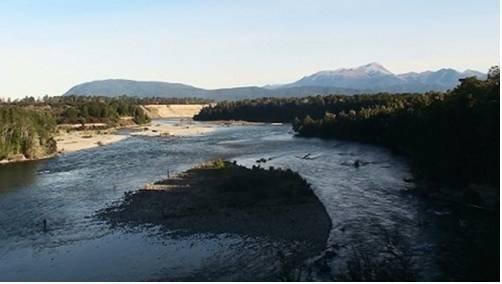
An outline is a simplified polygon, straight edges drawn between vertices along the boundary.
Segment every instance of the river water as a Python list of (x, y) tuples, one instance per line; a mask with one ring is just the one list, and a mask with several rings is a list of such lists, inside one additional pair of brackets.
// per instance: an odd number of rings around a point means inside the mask
[[(413, 185), (403, 180), (411, 177), (409, 169), (402, 159), (381, 148), (361, 144), (294, 137), (290, 125), (260, 125), (220, 127), (214, 132), (200, 136), (180, 138), (158, 137), (131, 137), (116, 143), (97, 148), (66, 154), (49, 160), (0, 166), (0, 280), (47, 281), (73, 280), (83, 281), (104, 280), (142, 280), (243, 279), (250, 278), (264, 279), (277, 268), (275, 249), (281, 245), (268, 240), (234, 235), (199, 235), (187, 237), (175, 237), (156, 227), (132, 228), (113, 228), (94, 217), (95, 212), (122, 198), (124, 192), (140, 188), (143, 184), (164, 178), (168, 169), (171, 173), (180, 172), (208, 159), (223, 158), (234, 160), (249, 167), (261, 158), (271, 159), (264, 166), (289, 168), (300, 173), (310, 183), (332, 219), (333, 227), (327, 247), (336, 247), (339, 255), (331, 264), (336, 270), (348, 256), (352, 244), (373, 246), (383, 230), (399, 229), (404, 238), (412, 240), (409, 246), (419, 260), (419, 279), (433, 279), (434, 263), (419, 255), (432, 249), (428, 235), (419, 229), (423, 206), (417, 198), (407, 192)], [(47, 219), (48, 230), (44, 231), (41, 224)], [(353, 167), (356, 160), (361, 160), (361, 167)], [(174, 121), (162, 120), (157, 123), (172, 123)]]

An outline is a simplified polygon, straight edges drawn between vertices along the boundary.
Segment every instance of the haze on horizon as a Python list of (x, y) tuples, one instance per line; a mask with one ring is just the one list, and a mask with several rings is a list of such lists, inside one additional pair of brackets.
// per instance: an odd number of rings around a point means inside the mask
[(74, 85), (87, 81), (115, 78), (139, 80), (150, 80), (185, 83), (204, 88), (211, 88), (288, 83), (317, 71), (356, 66), (377, 61), (394, 73), (430, 70), (449, 67), (461, 70), (472, 69), (484, 72), (491, 66), (499, 63), (499, 3), (495, 0), (474, 1), (464, 0), (425, 1), (370, 0), (266, 1), (170, 1), (140, 0), (78, 1), (74, 0), (18, 1), (5, 0), (0, 2), (0, 97), (20, 98), (24, 96), (61, 95)]

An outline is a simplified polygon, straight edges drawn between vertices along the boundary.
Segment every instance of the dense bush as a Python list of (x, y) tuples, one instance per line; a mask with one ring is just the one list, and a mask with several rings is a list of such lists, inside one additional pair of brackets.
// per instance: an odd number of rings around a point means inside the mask
[(419, 95), (417, 94), (395, 94), (382, 93), (373, 95), (361, 95), (347, 96), (341, 95), (315, 96), (300, 98), (265, 98), (249, 100), (220, 102), (216, 105), (203, 108), (199, 114), (194, 117), (195, 120), (241, 120), (259, 122), (292, 122), (296, 118), (304, 119), (308, 114), (312, 118), (320, 119), (324, 116), (326, 112), (335, 113), (352, 109), (357, 110), (370, 107), (377, 105), (387, 105), (400, 104)]
[(62, 96), (50, 97), (46, 96), (38, 100), (33, 97), (26, 97), (20, 100), (8, 101), (0, 101), (0, 105), (9, 105), (29, 107), (49, 108), (54, 115), (58, 124), (97, 123), (116, 124), (120, 118), (125, 116), (132, 117), (135, 123), (142, 124), (151, 121), (139, 105), (158, 104), (206, 104), (211, 101), (198, 98), (168, 98), (154, 97), (140, 98), (123, 96), (119, 97), (74, 96)]
[(52, 115), (46, 111), (20, 107), (16, 106), (0, 106), (0, 160), (14, 155), (21, 154), (28, 158), (37, 158), (51, 154), (56, 151), (56, 143), (52, 137), (56, 124)]
[(140, 124), (151, 121), (139, 106), (134, 99), (125, 97), (117, 98), (87, 97), (70, 97), (55, 97), (47, 100), (49, 105), (53, 110), (57, 117), (58, 124), (95, 123), (99, 123), (116, 124), (123, 116), (133, 117), (134, 122)]
[(310, 189), (310, 185), (298, 174), (288, 169), (286, 170), (271, 167), (267, 169), (258, 166), (254, 166), (250, 169), (224, 160), (216, 160), (209, 163), (203, 164), (199, 168), (212, 171), (218, 178), (219, 183), (215, 187), (221, 196), (219, 198), (222, 206), (237, 207), (256, 204), (265, 200), (286, 198), (289, 202), (295, 202), (299, 203), (308, 201), (315, 196)]

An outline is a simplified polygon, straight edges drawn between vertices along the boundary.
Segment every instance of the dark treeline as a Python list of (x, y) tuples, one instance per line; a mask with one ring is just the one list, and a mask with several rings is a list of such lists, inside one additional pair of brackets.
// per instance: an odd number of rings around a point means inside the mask
[(140, 106), (135, 98), (123, 97), (116, 98), (100, 97), (65, 96), (63, 97), (53, 97), (48, 99), (47, 103), (53, 110), (57, 118), (57, 124), (64, 124), (89, 123), (105, 123), (109, 125), (113, 125), (119, 122), (121, 117), (132, 117), (134, 122), (138, 124), (146, 123), (151, 121)]
[(144, 104), (142, 105), (153, 104), (209, 104), (214, 102), (213, 100), (201, 98), (193, 97), (176, 98), (154, 97), (144, 97), (140, 98), (134, 98), (136, 99), (138, 104)]
[(372, 95), (355, 95), (351, 96), (343, 95), (314, 96), (299, 98), (265, 98), (249, 100), (220, 102), (216, 105), (203, 108), (199, 114), (194, 117), (195, 120), (242, 120), (256, 122), (293, 122), (296, 117), (302, 119), (308, 116), (315, 119), (323, 118), (326, 112), (333, 113), (349, 110), (358, 110), (379, 105), (380, 106), (398, 104), (421, 95), (417, 94), (398, 94), (381, 93)]
[(415, 168), (433, 180), (454, 180), (461, 183), (478, 182), (483, 183), (498, 184), (499, 172), (499, 68), (495, 67), (490, 70), (487, 80), (479, 80), (473, 77), (462, 79), (458, 87), (446, 93), (406, 94), (385, 94), (345, 96), (333, 96), (279, 99), (273, 98), (218, 103), (216, 106), (206, 107), (194, 118), (200, 120), (240, 120), (270, 122), (293, 122), (294, 130), (301, 136), (342, 139), (382, 145), (410, 157)]
[(56, 141), (52, 138), (56, 123), (51, 113), (45, 110), (25, 107), (0, 105), (0, 160), (8, 158), (14, 155), (22, 154), (27, 158), (39, 158), (53, 154), (56, 150)]
[(197, 98), (170, 98), (152, 97), (140, 98), (123, 96), (119, 97), (76, 96), (61, 96), (51, 97), (45, 96), (36, 100), (34, 97), (26, 97), (22, 99), (10, 101), (0, 101), (0, 105), (28, 106), (45, 107), (49, 108), (55, 117), (58, 124), (95, 123), (105, 123), (111, 125), (117, 124), (121, 117), (133, 117), (134, 123), (141, 124), (151, 121), (144, 112), (140, 105), (159, 104), (206, 104), (211, 102), (208, 100)]
[(49, 97), (48, 95), (38, 98), (30, 96), (24, 97), (25, 98), (11, 100), (10, 98), (6, 99), (0, 99), (0, 104), (22, 105), (23, 106), (29, 105), (68, 104), (80, 104), (86, 102), (92, 102), (98, 100), (102, 101), (105, 100), (123, 100), (140, 105), (153, 104), (208, 104), (214, 102), (211, 100), (200, 98), (194, 98), (190, 97), (186, 98), (176, 98), (154, 97), (132, 97), (128, 96), (112, 97), (88, 96), (57, 96)]
[(140, 106), (136, 98), (122, 97), (117, 98), (99, 97), (67, 96), (60, 96), (58, 97), (44, 97), (38, 100), (32, 97), (27, 97), (23, 99), (10, 102), (4, 102), (0, 105), (37, 108), (44, 109), (51, 113), (58, 124), (66, 124), (105, 123), (111, 126), (117, 124), (121, 117), (127, 116), (133, 118), (134, 122), (140, 124), (150, 121)]

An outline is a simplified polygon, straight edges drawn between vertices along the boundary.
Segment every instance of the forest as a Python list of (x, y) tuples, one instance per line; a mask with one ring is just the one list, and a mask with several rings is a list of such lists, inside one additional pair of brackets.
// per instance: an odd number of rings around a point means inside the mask
[(110, 126), (116, 125), (119, 121), (121, 117), (132, 117), (135, 124), (143, 124), (149, 122), (150, 120), (138, 104), (135, 99), (124, 97), (116, 98), (94, 97), (70, 97), (56, 97), (48, 99), (48, 104), (53, 110), (58, 124), (97, 123), (105, 123)]
[(336, 113), (348, 110), (358, 110), (362, 108), (368, 108), (377, 105), (389, 105), (398, 104), (404, 101), (420, 96), (420, 94), (400, 94), (381, 93), (372, 95), (355, 95), (351, 96), (343, 95), (314, 96), (298, 98), (266, 98), (247, 100), (218, 102), (218, 104), (203, 108), (199, 114), (194, 117), (195, 120), (207, 121), (214, 120), (241, 120), (255, 122), (293, 122), (297, 117), (302, 119), (308, 116), (315, 119), (323, 118), (326, 112), (331, 113)]
[(105, 123), (110, 126), (116, 125), (119, 121), (121, 117), (131, 117), (136, 124), (143, 124), (150, 121), (143, 111), (140, 105), (160, 104), (207, 104), (212, 101), (198, 98), (172, 98), (150, 97), (141, 98), (124, 96), (118, 97), (78, 96), (57, 96), (53, 97), (45, 96), (41, 98), (27, 97), (21, 99), (12, 101), (8, 100), (0, 101), (0, 106), (6, 106), (35, 107), (48, 109), (54, 116), (58, 124), (74, 124), (97, 123)]
[(198, 120), (240, 120), (270, 122), (292, 122), (294, 130), (299, 136), (342, 139), (385, 146), (409, 158), (415, 171), (431, 180), (443, 181), (459, 184), (467, 184), (472, 182), (498, 185), (499, 179), (499, 67), (491, 67), (486, 80), (479, 80), (474, 77), (462, 79), (456, 88), (444, 93), (433, 92), (424, 94), (388, 94), (314, 97), (283, 99), (272, 98), (220, 103), (215, 106), (206, 107), (194, 118)]
[(4, 99), (0, 98), (0, 105), (4, 104), (25, 106), (28, 105), (44, 105), (79, 104), (88, 102), (117, 100), (124, 101), (140, 105), (153, 104), (208, 104), (214, 102), (211, 100), (190, 97), (186, 98), (145, 97), (120, 96), (116, 97), (84, 96), (76, 96), (72, 95), (66, 96), (54, 96), (50, 97), (46, 95), (42, 97), (36, 98), (31, 96), (23, 97), (25, 98), (11, 100), (10, 98)]
[(56, 150), (56, 143), (52, 136), (56, 126), (56, 122), (52, 114), (45, 110), (15, 106), (0, 106), (0, 160), (5, 159), (12, 155), (22, 154), (27, 158), (39, 158), (53, 154)]

